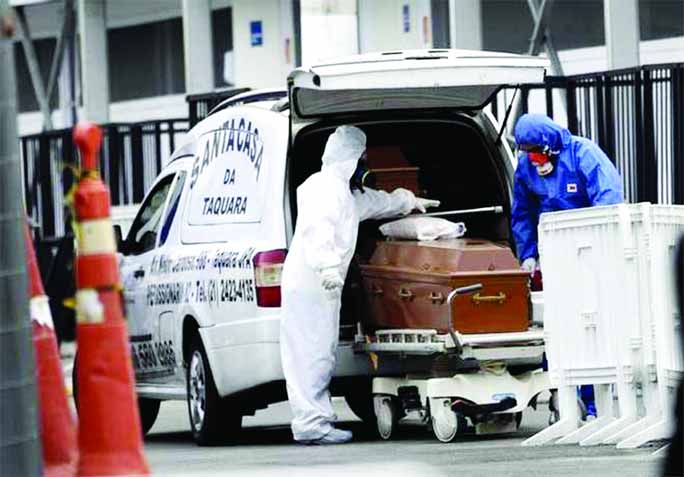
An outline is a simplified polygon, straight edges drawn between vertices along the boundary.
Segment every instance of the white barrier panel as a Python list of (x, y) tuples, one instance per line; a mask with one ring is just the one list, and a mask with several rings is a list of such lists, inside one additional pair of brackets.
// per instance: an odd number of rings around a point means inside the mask
[[(523, 445), (540, 445), (559, 439), (557, 443), (577, 443), (581, 445), (616, 444), (620, 447), (633, 447), (652, 439), (672, 435), (668, 426), (672, 385), (681, 373), (681, 358), (674, 344), (672, 331), (678, 320), (672, 286), (673, 276), (674, 241), (684, 230), (684, 206), (655, 206), (645, 203), (593, 208), (543, 214), (539, 226), (539, 246), (544, 278), (544, 321), (550, 377), (559, 390), (560, 421), (525, 441)], [(582, 426), (578, 416), (576, 386), (594, 384), (598, 419)], [(618, 409), (613, 408), (617, 397)]]
[(677, 307), (674, 274), (675, 253), (678, 240), (682, 235), (682, 224), (684, 224), (684, 207), (655, 205), (651, 208), (649, 244), (647, 251), (650, 267), (651, 319), (644, 331), (647, 336), (646, 343), (653, 347), (646, 356), (648, 369), (648, 391), (657, 395), (657, 399), (646, 403), (646, 416), (633, 428), (635, 432), (618, 442), (618, 448), (633, 448), (652, 440), (670, 437), (674, 431), (674, 420), (673, 411), (678, 383), (684, 376), (684, 360), (679, 337), (681, 332), (682, 321)]

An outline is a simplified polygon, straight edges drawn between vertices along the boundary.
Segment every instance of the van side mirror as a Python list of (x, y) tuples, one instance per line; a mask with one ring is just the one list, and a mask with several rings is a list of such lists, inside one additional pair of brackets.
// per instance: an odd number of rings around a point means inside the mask
[(120, 253), (125, 253), (123, 249), (124, 247), (124, 243), (122, 230), (121, 225), (117, 224), (113, 226), (113, 227), (116, 244), (117, 251), (122, 252)]

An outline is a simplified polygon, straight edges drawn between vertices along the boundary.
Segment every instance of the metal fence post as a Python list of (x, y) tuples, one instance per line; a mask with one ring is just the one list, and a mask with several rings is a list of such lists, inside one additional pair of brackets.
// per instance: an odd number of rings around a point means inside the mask
[(658, 167), (655, 155), (653, 127), (653, 84), (650, 71), (645, 69), (635, 71), (635, 109), (637, 154), (636, 158), (637, 162), (637, 201), (646, 201), (654, 203), (658, 203)]
[(684, 65), (680, 65), (672, 68), (672, 86), (673, 144), (674, 148), (673, 152), (674, 192), (674, 204), (684, 204)]
[(615, 129), (615, 122), (613, 119), (613, 109), (614, 105), (613, 96), (613, 88), (616, 80), (608, 75), (604, 87), (604, 101), (603, 106), (604, 108), (603, 117), (605, 136), (605, 146), (604, 150), (614, 165), (617, 161), (616, 156), (614, 127)]
[(576, 94), (576, 88), (577, 84), (575, 80), (572, 79), (568, 81), (566, 88), (567, 94), (567, 119), (568, 127), (569, 131), (573, 134), (578, 134), (578, 119), (577, 115)]
[(606, 140), (607, 136), (605, 128), (607, 123), (606, 119), (605, 100), (605, 95), (608, 88), (605, 86), (608, 84), (610, 76), (605, 74), (605, 77), (601, 76), (596, 79), (595, 87), (596, 95), (596, 108), (595, 115), (597, 123), (597, 141), (600, 147), (603, 151), (607, 151), (607, 142)]
[(41, 134), (39, 141), (39, 178), (41, 199), (40, 204), (42, 223), (42, 236), (55, 236), (55, 205), (53, 193), (52, 160), (50, 143), (51, 137), (46, 134)]
[(120, 142), (115, 125), (107, 125), (105, 128), (106, 148), (109, 165), (109, 169), (108, 173), (109, 177), (109, 184), (111, 195), (112, 205), (119, 205), (121, 202), (121, 182), (120, 178), (121, 166)]
[[(522, 114), (527, 114), (529, 109), (529, 87), (525, 86), (521, 86), (520, 91), (521, 89), (521, 99), (520, 101)], [(513, 118), (517, 121), (518, 118)]]
[(554, 117), (553, 94), (553, 88), (549, 82), (545, 82), (545, 86), (544, 87), (545, 91), (546, 109), (546, 115), (553, 119)]
[(131, 155), (132, 169), (133, 189), (132, 194), (134, 203), (138, 203), (143, 200), (145, 191), (144, 176), (144, 156), (142, 134), (142, 126), (139, 124), (135, 124), (130, 127), (131, 141)]

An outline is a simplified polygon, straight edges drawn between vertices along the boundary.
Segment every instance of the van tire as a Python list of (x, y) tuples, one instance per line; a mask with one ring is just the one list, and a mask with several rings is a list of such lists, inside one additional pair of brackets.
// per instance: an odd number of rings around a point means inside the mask
[(209, 363), (200, 335), (197, 333), (192, 337), (188, 355), (188, 364), (186, 371), (188, 413), (193, 440), (200, 446), (208, 446), (221, 444), (236, 436), (241, 428), (242, 416), (240, 412), (230, 405), (229, 401), (220, 397), (218, 393)]
[[(142, 437), (146, 436), (153, 426), (158, 416), (161, 404), (161, 400), (157, 399), (137, 397), (140, 422)], [(72, 392), (74, 403), (77, 413), (79, 409), (78, 392), (78, 381), (77, 377), (78, 359), (78, 353), (75, 353), (72, 373)]]

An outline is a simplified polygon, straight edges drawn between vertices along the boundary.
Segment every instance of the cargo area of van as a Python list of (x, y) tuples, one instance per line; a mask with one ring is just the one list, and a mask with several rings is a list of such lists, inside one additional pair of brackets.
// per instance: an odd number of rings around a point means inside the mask
[[(472, 116), (454, 113), (441, 120), (414, 118), (386, 121), (381, 120), (351, 123), (363, 129), (367, 137), (368, 166), (375, 177), (371, 177), (377, 188), (391, 190), (399, 185), (408, 188), (421, 197), (440, 200), (441, 206), (429, 212), (451, 211), (501, 206), (504, 213), (478, 213), (447, 216), (443, 218), (456, 222), (464, 222), (467, 228), (465, 238), (491, 241), (510, 250), (514, 250), (509, 227), (510, 205), (509, 189), (504, 162), (493, 140), (482, 135), (483, 115)], [(361, 268), (369, 262), (379, 243), (385, 240), (379, 230), (381, 224), (388, 221), (367, 220), (360, 225), (355, 259), (351, 264), (344, 289), (340, 339), (351, 340), (356, 332), (356, 324), (368, 309), (368, 294), (363, 288)], [(290, 200), (294, 222), (296, 224), (296, 188), (311, 174), (320, 170), (322, 154), (328, 137), (338, 124), (302, 130), (297, 136), (290, 157)]]

